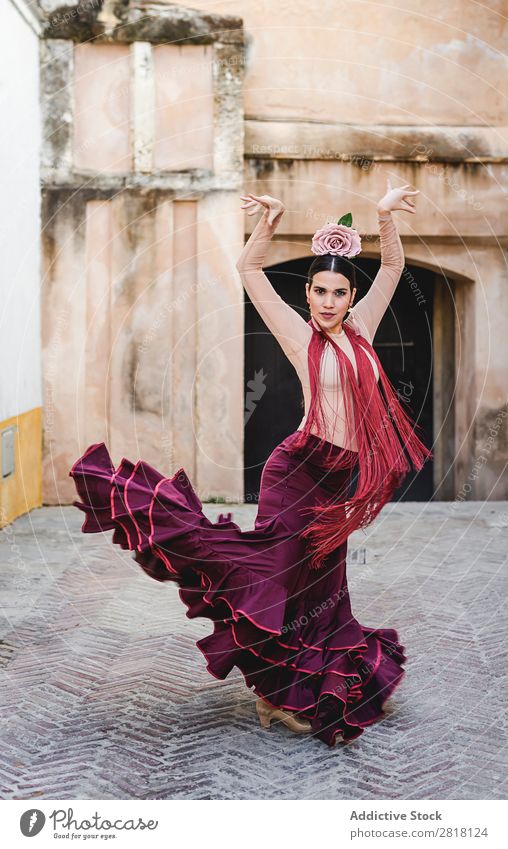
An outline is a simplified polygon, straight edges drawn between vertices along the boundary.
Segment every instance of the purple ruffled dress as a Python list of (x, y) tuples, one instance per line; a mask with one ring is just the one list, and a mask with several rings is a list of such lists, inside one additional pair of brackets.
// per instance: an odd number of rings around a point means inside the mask
[[(270, 704), (296, 712), (311, 721), (313, 734), (333, 747), (339, 733), (346, 743), (363, 733), (364, 728), (384, 716), (382, 706), (403, 678), (404, 649), (394, 629), (361, 626), (352, 615), (346, 575), (346, 541), (327, 557), (325, 567), (318, 571), (309, 570), (309, 543), (300, 534), (310, 521), (304, 509), (342, 497), (351, 483), (351, 469), (323, 469), (323, 447), (316, 436), (309, 437), (310, 451), (289, 451), (300, 432), (296, 430), (274, 449), (263, 469), (255, 528), (243, 531), (232, 520), (231, 512), (212, 523), (202, 512), (202, 505), (183, 467), (168, 479), (142, 459), (135, 464), (124, 458), (116, 470), (104, 443), (92, 444), (70, 469), (80, 500), (72, 503), (87, 514), (81, 531), (90, 533), (113, 530), (112, 543), (135, 552), (133, 557), (151, 579), (176, 582), (188, 618), (205, 617), (213, 621), (213, 632), (196, 643), (206, 659), (208, 672), (223, 680), (236, 665), (242, 672), (247, 686)], [(348, 450), (334, 445), (332, 450), (341, 455)]]

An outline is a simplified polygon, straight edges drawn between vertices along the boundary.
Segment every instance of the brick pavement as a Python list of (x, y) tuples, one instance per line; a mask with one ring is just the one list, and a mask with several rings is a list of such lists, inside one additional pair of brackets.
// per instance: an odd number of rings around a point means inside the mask
[[(2, 600), (0, 646), (2, 741), (0, 760), (0, 796), (5, 799), (59, 798), (104, 799), (247, 799), (252, 798), (317, 799), (491, 799), (506, 798), (507, 752), (506, 721), (506, 618), (502, 613), (506, 590), (508, 502), (453, 504), (388, 504), (367, 531), (353, 534), (349, 551), (365, 549), (366, 562), (351, 555), (348, 576), (354, 614), (363, 625), (396, 627), (407, 652), (406, 676), (387, 705), (386, 717), (350, 744), (329, 749), (324, 743), (274, 725), (269, 732), (260, 729), (254, 712), (255, 697), (236, 668), (224, 682), (208, 674), (195, 641), (213, 630), (209, 619), (188, 620), (175, 585), (161, 585), (147, 577), (131, 557), (110, 542), (111, 534), (83, 536), (80, 531), (83, 515), (73, 507), (36, 509), (0, 532), (0, 581)], [(252, 527), (256, 507), (227, 505), (242, 528)], [(205, 511), (212, 519), (225, 507), (205, 504)]]

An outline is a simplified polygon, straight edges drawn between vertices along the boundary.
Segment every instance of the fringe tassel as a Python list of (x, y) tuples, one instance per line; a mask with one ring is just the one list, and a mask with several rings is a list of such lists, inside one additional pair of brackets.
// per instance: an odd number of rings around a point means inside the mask
[[(321, 363), (326, 341), (330, 342), (335, 353), (345, 406), (348, 440), (357, 437), (358, 453), (346, 451), (330, 465), (325, 460), (325, 467), (350, 468), (357, 463), (359, 468), (357, 488), (351, 498), (335, 503), (303, 510), (315, 516), (313, 522), (302, 532), (302, 536), (309, 539), (311, 554), (309, 568), (315, 570), (323, 567), (326, 556), (340, 546), (354, 530), (365, 527), (372, 522), (411, 469), (411, 462), (416, 470), (421, 469), (425, 461), (433, 456), (415, 432), (418, 427), (404, 409), (373, 348), (365, 338), (355, 333), (344, 323), (344, 328), (355, 354), (358, 373), (357, 379), (350, 359), (325, 331), (317, 330), (311, 319), (309, 323), (314, 331), (308, 351), (311, 398), (308, 415), (300, 436), (293, 444), (292, 450), (297, 451), (304, 447), (313, 428), (323, 435), (326, 431), (323, 410), (320, 380)], [(381, 389), (378, 384), (366, 351), (372, 356), (379, 370)], [(327, 441), (321, 436), (321, 443)]]

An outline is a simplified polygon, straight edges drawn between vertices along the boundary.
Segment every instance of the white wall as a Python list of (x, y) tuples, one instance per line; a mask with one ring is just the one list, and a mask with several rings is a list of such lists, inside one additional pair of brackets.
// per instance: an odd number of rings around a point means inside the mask
[(0, 0), (0, 422), (11, 417), (41, 405), (40, 270), (40, 197), (39, 174), (40, 127), (39, 90), (39, 46), (35, 20), (33, 25), (26, 19), (32, 17), (22, 0)]

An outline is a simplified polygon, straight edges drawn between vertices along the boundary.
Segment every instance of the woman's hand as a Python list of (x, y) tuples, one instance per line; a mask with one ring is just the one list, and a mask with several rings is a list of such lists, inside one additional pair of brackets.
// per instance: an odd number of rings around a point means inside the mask
[(387, 180), (387, 189), (386, 193), (377, 205), (378, 212), (387, 212), (395, 210), (407, 211), (413, 214), (416, 212), (413, 200), (406, 200), (407, 197), (414, 196), (419, 194), (419, 190), (413, 190), (411, 184), (406, 184), (399, 188), (392, 188), (389, 177)]
[(268, 195), (258, 196), (249, 193), (245, 196), (241, 196), (242, 200), (247, 201), (240, 208), (246, 209), (248, 215), (252, 215), (259, 211), (263, 207), (267, 216), (268, 224), (272, 225), (275, 219), (279, 217), (284, 212), (285, 208), (284, 204), (279, 200)]

